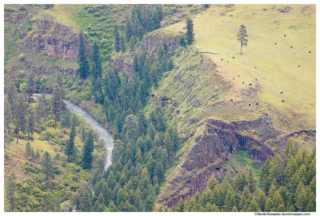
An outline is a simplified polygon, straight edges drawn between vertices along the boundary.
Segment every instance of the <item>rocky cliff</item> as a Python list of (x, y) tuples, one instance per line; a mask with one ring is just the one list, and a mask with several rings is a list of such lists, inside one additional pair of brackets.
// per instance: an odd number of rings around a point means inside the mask
[[(22, 35), (25, 39), (25, 49), (34, 49), (36, 53), (43, 50), (45, 55), (56, 58), (66, 60), (68, 59), (77, 60), (78, 52), (78, 33), (72, 26), (68, 26), (57, 23), (53, 21), (43, 20), (36, 20), (35, 23), (34, 30), (27, 35), (23, 34)], [(87, 53), (90, 53), (90, 45), (85, 34), (85, 39), (86, 49)]]

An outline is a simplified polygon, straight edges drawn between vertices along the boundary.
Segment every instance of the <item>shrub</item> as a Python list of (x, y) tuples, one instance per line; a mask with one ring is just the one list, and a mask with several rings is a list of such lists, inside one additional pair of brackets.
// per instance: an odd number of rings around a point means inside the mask
[(34, 174), (33, 177), (36, 182), (41, 183), (45, 180), (46, 176), (45, 174), (41, 173), (37, 174)]
[(15, 9), (9, 7), (5, 7), (4, 10), (6, 12), (15, 12)]
[(27, 9), (25, 5), (21, 4), (19, 7), (19, 10), (22, 11), (26, 11)]
[(50, 120), (46, 122), (46, 126), (49, 127), (54, 127), (55, 123), (55, 121), (54, 120)]
[(53, 167), (53, 173), (58, 175), (62, 173), (62, 172), (59, 167)]
[(10, 157), (8, 153), (6, 151), (4, 154), (5, 161), (6, 160), (10, 159)]
[(31, 172), (37, 174), (41, 172), (41, 169), (35, 166), (32, 165), (34, 164), (27, 162), (26, 162), (22, 164), (21, 167), (23, 170), (25, 174)]

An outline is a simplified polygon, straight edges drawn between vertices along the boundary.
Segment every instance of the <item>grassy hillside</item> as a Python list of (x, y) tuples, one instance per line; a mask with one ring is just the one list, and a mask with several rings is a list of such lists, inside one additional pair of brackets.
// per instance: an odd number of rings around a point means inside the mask
[[(304, 130), (315, 130), (316, 100), (315, 95), (316, 85), (315, 78), (316, 74), (315, 31), (315, 5), (290, 5), (290, 10), (284, 13), (279, 11), (287, 5), (211, 5), (207, 11), (192, 17), (194, 24), (195, 42), (186, 49), (180, 47), (173, 57), (175, 68), (161, 80), (158, 88), (152, 91), (158, 100), (160, 95), (165, 98), (165, 111), (168, 119), (168, 123), (178, 127), (180, 136), (183, 143), (177, 153), (175, 165), (166, 172), (166, 182), (161, 189), (163, 197), (168, 197), (173, 189), (171, 183), (185, 175), (181, 165), (187, 160), (186, 156), (195, 143), (194, 138), (205, 133), (205, 121), (211, 118), (230, 123), (244, 121), (250, 121), (263, 117), (269, 118), (275, 129), (281, 134), (275, 138), (263, 142), (275, 152), (279, 152), (281, 140), (293, 132)], [(238, 158), (237, 153), (245, 157), (242, 152), (231, 154), (225, 168), (239, 171), (247, 164), (251, 164), (250, 159)], [(182, 35), (185, 31), (185, 22), (181, 22), (159, 30), (155, 34), (171, 37)], [(300, 148), (306, 146), (310, 151), (315, 144), (315, 139), (310, 137), (303, 133), (288, 137)], [(243, 48), (243, 55), (240, 55), (240, 44), (237, 40), (238, 30), (242, 24), (246, 26), (249, 37), (248, 46)], [(241, 130), (241, 133), (258, 139), (259, 131), (252, 127), (248, 130)], [(149, 104), (146, 109), (150, 110), (154, 104)], [(259, 171), (257, 166), (255, 172), (257, 176)]]
[[(191, 46), (201, 52), (212, 52), (217, 54), (202, 54), (203, 56), (211, 58), (215, 63), (220, 74), (226, 82), (230, 82), (233, 89), (227, 92), (224, 99), (226, 102), (233, 98), (233, 102), (227, 105), (236, 108), (240, 105), (243, 112), (232, 113), (226, 112), (219, 117), (224, 120), (249, 119), (247, 113), (253, 112), (265, 112), (272, 116), (275, 123), (280, 127), (284, 129), (289, 126), (288, 131), (302, 128), (315, 129), (315, 91), (316, 87), (315, 76), (316, 65), (315, 28), (316, 20), (315, 5), (290, 5), (290, 10), (285, 13), (278, 11), (286, 5), (236, 5), (229, 7), (212, 5), (207, 11), (194, 17), (195, 43)], [(245, 24), (249, 36), (248, 46), (243, 48), (243, 55), (240, 55), (240, 44), (237, 40), (237, 33), (241, 24)], [(184, 21), (163, 29), (164, 33), (177, 34), (185, 27)], [(249, 83), (251, 83), (253, 88), (258, 89), (258, 97), (246, 97), (245, 95), (250, 88)], [(203, 111), (208, 112), (209, 117), (217, 117), (214, 112), (209, 113), (210, 106)], [(274, 108), (275, 112), (269, 112), (270, 105)], [(249, 103), (253, 104), (260, 103), (248, 108)], [(282, 117), (277, 114), (281, 113)]]

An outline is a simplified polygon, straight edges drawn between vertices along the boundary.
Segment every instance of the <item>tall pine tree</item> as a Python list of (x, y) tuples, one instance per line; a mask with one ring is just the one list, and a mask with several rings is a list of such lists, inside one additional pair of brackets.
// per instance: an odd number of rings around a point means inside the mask
[(86, 48), (84, 40), (83, 31), (81, 30), (79, 34), (79, 42), (78, 57), (79, 71), (80, 77), (86, 79), (88, 75), (89, 71), (89, 63), (87, 59), (86, 52)]

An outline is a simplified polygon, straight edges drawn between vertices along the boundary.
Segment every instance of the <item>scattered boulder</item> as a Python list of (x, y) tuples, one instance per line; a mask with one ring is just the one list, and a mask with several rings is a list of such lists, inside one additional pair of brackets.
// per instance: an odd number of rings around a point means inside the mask
[(293, 46), (289, 47), (292, 48), (293, 48)]
[(257, 77), (255, 80), (257, 81)]
[(248, 105), (251, 106), (251, 104)]
[(286, 34), (283, 36), (286, 37)]
[(283, 94), (283, 92), (280, 92), (280, 94)]
[(259, 105), (257, 102), (256, 105)]
[(234, 81), (234, 78), (233, 79)]
[(277, 45), (277, 43), (274, 44)]
[(285, 102), (285, 100), (283, 100), (280, 102)]
[(240, 77), (240, 75), (237, 76)]
[(233, 101), (233, 99), (230, 99), (230, 101)]
[(233, 59), (235, 58), (234, 56)]
[(249, 85), (252, 86), (251, 82)]
[(311, 53), (311, 51), (308, 52)]
[(223, 61), (223, 59), (220, 60)]
[(244, 82), (241, 83), (244, 84)]
[(297, 66), (300, 67), (300, 65)]

